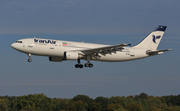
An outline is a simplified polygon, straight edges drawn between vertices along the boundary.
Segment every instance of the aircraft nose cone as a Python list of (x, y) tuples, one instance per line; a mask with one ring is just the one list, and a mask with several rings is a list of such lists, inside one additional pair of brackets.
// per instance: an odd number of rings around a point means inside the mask
[(12, 43), (11, 46), (13, 49), (17, 49), (18, 48), (16, 43)]
[(15, 43), (11, 44), (11, 47), (14, 48), (14, 44)]

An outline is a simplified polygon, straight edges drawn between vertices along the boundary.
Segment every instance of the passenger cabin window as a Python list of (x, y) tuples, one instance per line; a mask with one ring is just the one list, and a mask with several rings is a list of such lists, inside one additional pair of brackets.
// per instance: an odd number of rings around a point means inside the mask
[(22, 43), (22, 41), (16, 41), (16, 43)]

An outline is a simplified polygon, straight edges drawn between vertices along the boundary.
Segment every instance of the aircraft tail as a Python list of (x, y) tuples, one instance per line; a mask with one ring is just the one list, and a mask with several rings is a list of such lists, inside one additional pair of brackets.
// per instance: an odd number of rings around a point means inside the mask
[(163, 26), (161, 25), (157, 27), (143, 40), (143, 41), (138, 44), (139, 45), (134, 46), (135, 48), (139, 48), (152, 50), (156, 50), (160, 42), (167, 27), (168, 26)]

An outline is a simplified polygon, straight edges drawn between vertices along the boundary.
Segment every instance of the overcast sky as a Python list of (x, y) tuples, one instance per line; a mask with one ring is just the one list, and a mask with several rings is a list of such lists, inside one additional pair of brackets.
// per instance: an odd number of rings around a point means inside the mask
[[(180, 67), (180, 61), (179, 57), (180, 53), (179, 49), (180, 45), (180, 27), (179, 0), (97, 0), (32, 0), (28, 1), (22, 0), (0, 0), (0, 28), (1, 48), (0, 87), (0, 95), (18, 96), (23, 95), (39, 93), (43, 93), (50, 97), (72, 98), (78, 94), (83, 94), (95, 98), (99, 96), (109, 97), (114, 96), (126, 96), (139, 94), (143, 92), (153, 96), (176, 95), (180, 94)], [(19, 39), (33, 37), (77, 41), (82, 41), (94, 43), (112, 44), (131, 43), (134, 45), (141, 41), (144, 37), (158, 25), (166, 25), (167, 29), (158, 49), (174, 49), (161, 55), (135, 61), (111, 63), (105, 62), (91, 62), (95, 65), (92, 69), (88, 68), (78, 69), (73, 68), (77, 61), (66, 61), (59, 63), (49, 62), (47, 57), (32, 56), (32, 63), (27, 63), (28, 55), (18, 52), (10, 47), (11, 43), (12, 43)], [(83, 65), (86, 61), (82, 61)]]
[(168, 25), (172, 30), (177, 32), (180, 24), (178, 22), (180, 18), (179, 13), (179, 0), (150, 0), (146, 1), (142, 0), (32, 0), (28, 1), (20, 0), (8, 0), (4, 1), (0, 0), (0, 19), (1, 21), (0, 34), (107, 34), (138, 33), (144, 30), (157, 25)]

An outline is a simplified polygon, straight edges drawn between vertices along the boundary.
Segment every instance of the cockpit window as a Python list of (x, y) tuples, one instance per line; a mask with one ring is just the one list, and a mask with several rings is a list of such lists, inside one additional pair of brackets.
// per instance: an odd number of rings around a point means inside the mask
[(16, 43), (22, 43), (22, 41), (16, 41)]

